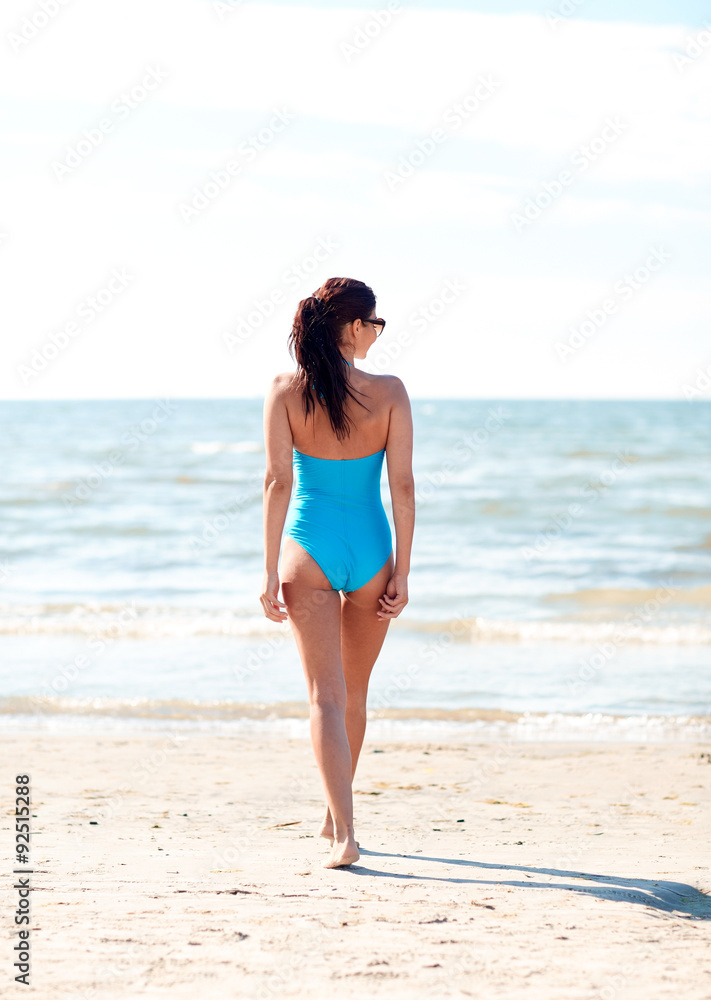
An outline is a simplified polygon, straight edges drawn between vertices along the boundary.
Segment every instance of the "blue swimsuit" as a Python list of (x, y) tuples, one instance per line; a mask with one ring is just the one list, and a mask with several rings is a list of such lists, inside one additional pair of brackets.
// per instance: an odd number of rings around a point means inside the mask
[(294, 467), (296, 475), (296, 486), (283, 533), (292, 537), (315, 559), (335, 590), (353, 591), (365, 584), (385, 565), (392, 549), (391, 529), (382, 503), (380, 488), (381, 472), (385, 450), (357, 459), (325, 459), (309, 456), (294, 449)]
[(294, 538), (318, 563), (334, 590), (350, 592), (363, 586), (386, 564), (392, 550), (391, 529), (381, 500), (380, 481), (385, 449), (364, 457), (355, 459), (326, 459), (309, 456), (293, 448), (296, 485), (285, 523), (284, 534)]

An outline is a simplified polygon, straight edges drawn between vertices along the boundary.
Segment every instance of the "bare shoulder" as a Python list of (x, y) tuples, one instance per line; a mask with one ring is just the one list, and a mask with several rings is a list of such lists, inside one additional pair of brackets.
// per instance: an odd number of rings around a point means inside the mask
[(390, 375), (381, 375), (377, 377), (383, 380), (382, 384), (385, 391), (393, 403), (398, 402), (403, 402), (409, 399), (404, 383), (398, 376)]
[(294, 372), (283, 372), (274, 375), (268, 387), (268, 393), (272, 396), (285, 396), (293, 389)]

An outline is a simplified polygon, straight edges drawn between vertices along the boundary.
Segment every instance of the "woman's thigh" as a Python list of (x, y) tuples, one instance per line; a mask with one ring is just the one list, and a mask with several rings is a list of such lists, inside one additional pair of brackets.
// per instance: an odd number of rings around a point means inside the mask
[(364, 699), (372, 669), (382, 647), (390, 622), (388, 618), (382, 619), (376, 614), (382, 607), (378, 599), (385, 594), (385, 589), (394, 569), (394, 559), (391, 553), (387, 562), (373, 578), (357, 590), (342, 594), (341, 621), (341, 647), (344, 675), (347, 687), (354, 695)]
[(341, 655), (341, 606), (340, 593), (334, 590), (316, 561), (289, 535), (283, 541), (280, 575), (282, 594), (307, 681), (309, 700), (332, 700), (345, 708), (346, 692)]

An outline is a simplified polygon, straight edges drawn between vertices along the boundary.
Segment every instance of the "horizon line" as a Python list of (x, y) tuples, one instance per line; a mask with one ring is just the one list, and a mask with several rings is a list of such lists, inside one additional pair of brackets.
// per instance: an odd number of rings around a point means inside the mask
[[(427, 402), (573, 402), (676, 402), (685, 404), (693, 401), (677, 397), (602, 397), (486, 396), (417, 396), (409, 395), (410, 401)], [(170, 399), (200, 402), (224, 402), (261, 401), (265, 400), (265, 395), (251, 396), (174, 396), (158, 393), (151, 395), (142, 396), (92, 397), (46, 397), (25, 399), (0, 397), (0, 403), (19, 403), (74, 402), (95, 402), (99, 403), (152, 401), (158, 399)], [(692, 402), (711, 402), (711, 398), (707, 399), (701, 398)]]

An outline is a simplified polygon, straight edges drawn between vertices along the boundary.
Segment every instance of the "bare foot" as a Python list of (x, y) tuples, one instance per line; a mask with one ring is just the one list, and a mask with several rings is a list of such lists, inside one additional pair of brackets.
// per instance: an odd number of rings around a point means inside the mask
[[(333, 822), (331, 816), (330, 811), (328, 809), (326, 817), (319, 832), (322, 837), (329, 839), (331, 846), (333, 846), (334, 840)], [(356, 840), (356, 847), (360, 846), (359, 842)]]
[(360, 856), (356, 843), (353, 838), (349, 838), (348, 840), (340, 843), (336, 843), (333, 847), (330, 859), (323, 867), (331, 869), (352, 864), (359, 860)]

